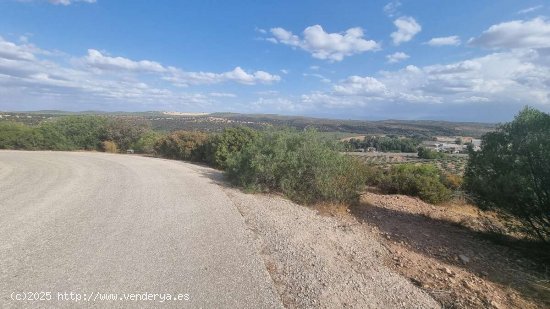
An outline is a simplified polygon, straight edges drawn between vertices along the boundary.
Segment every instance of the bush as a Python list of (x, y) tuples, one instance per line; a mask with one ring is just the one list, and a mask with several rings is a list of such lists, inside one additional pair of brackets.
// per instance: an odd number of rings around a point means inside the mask
[(208, 135), (200, 132), (176, 131), (158, 140), (154, 146), (155, 153), (164, 157), (174, 159), (196, 161), (203, 161), (205, 157), (204, 148), (205, 145), (208, 140)]
[(77, 149), (92, 150), (105, 150), (104, 141), (114, 142), (119, 149), (125, 150), (134, 145), (138, 145), (143, 152), (152, 152), (154, 143), (158, 138), (158, 134), (150, 131), (148, 122), (140, 119), (128, 118), (121, 118), (111, 119), (100, 116), (67, 116), (51, 121), (45, 121), (36, 126), (30, 126), (15, 122), (0, 122), (0, 149), (49, 150), (73, 150)]
[(113, 153), (117, 153), (118, 151), (118, 149), (117, 144), (112, 141), (103, 141), (102, 144), (102, 148), (104, 152)]
[(458, 175), (449, 173), (445, 173), (442, 177), (442, 181), (444, 185), (448, 188), (452, 190), (458, 190), (462, 187), (463, 183), (463, 177), (462, 177)]
[(0, 149), (34, 149), (36, 143), (33, 142), (33, 130), (27, 126), (19, 123), (13, 122), (0, 122)]
[(105, 126), (105, 138), (116, 143), (120, 149), (124, 151), (128, 149), (140, 139), (144, 134), (150, 130), (150, 124), (145, 120), (137, 118), (127, 117), (116, 117), (118, 118), (108, 120)]
[(235, 184), (256, 191), (276, 191), (281, 192), (297, 202), (309, 204), (322, 201), (351, 203), (358, 199), (358, 193), (364, 185), (364, 169), (362, 164), (349, 157), (341, 155), (336, 149), (336, 145), (323, 140), (315, 131), (298, 132), (292, 131), (263, 132), (254, 140), (244, 146), (240, 152), (231, 152), (227, 159), (226, 176)]
[(237, 127), (233, 128), (226, 128), (221, 134), (213, 136), (210, 140), (208, 146), (206, 146), (206, 156), (205, 161), (214, 166), (223, 170), (227, 168), (226, 162), (228, 157), (236, 153), (241, 151), (243, 147), (250, 143), (255, 141), (258, 137), (258, 132), (247, 127)]
[(522, 223), (524, 232), (534, 236), (542, 241), (550, 242), (550, 115), (531, 108), (525, 108), (516, 116), (514, 120), (499, 127), (497, 131), (486, 134), (482, 138), (482, 149), (478, 152), (473, 151), (470, 146), (470, 159), (466, 169), (465, 178), (465, 187), (475, 200), (477, 205), (484, 209), (495, 209)]
[(66, 116), (49, 123), (44, 123), (43, 126), (50, 126), (50, 129), (57, 132), (66, 139), (67, 147), (71, 149), (95, 150), (101, 147), (101, 141), (106, 140), (106, 130), (107, 118), (98, 116)]
[(444, 158), (445, 156), (445, 154), (434, 150), (422, 147), (419, 147), (418, 150), (418, 157), (424, 159), (437, 159)]
[(452, 192), (443, 184), (439, 170), (435, 166), (426, 164), (419, 165), (411, 164), (395, 165), (380, 178), (377, 185), (383, 192), (391, 194), (403, 194), (418, 197), (424, 201), (435, 204), (450, 200), (452, 196)]
[(132, 147), (136, 153), (153, 154), (155, 151), (154, 147), (157, 142), (164, 137), (163, 136), (163, 135), (157, 132), (153, 131), (146, 131), (132, 146)]

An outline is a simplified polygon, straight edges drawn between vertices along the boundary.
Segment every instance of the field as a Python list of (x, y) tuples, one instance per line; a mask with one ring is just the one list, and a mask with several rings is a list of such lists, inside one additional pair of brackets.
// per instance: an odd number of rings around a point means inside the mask
[(348, 152), (347, 155), (355, 156), (363, 162), (367, 164), (375, 165), (388, 166), (392, 164), (407, 163), (428, 163), (435, 164), (438, 168), (444, 172), (459, 175), (463, 175), (468, 158), (468, 155), (464, 154), (454, 154), (446, 155), (444, 158), (431, 160), (418, 158), (416, 153), (392, 153), (370, 152), (363, 153), (359, 152)]

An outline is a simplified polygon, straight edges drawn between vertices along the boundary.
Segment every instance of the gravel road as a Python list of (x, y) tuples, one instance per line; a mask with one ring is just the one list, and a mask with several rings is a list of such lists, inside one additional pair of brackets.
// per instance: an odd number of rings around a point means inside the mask
[[(0, 308), (84, 307), (239, 308), (281, 308), (281, 300), (258, 252), (256, 244), (241, 215), (221, 187), (211, 180), (210, 169), (181, 162), (127, 155), (116, 155), (97, 153), (30, 152), (0, 151)], [(40, 299), (35, 301), (14, 301), (11, 297)], [(117, 300), (100, 300), (107, 297), (117, 297)], [(169, 300), (167, 295), (184, 300)]]

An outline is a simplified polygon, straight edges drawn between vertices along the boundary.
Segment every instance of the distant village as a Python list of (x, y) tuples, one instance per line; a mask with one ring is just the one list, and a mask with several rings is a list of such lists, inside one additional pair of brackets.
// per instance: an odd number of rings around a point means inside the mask
[(438, 152), (458, 154), (459, 153), (467, 153), (467, 149), (468, 145), (472, 145), (474, 151), (478, 151), (481, 150), (481, 140), (470, 137), (463, 137), (459, 136), (451, 137), (440, 136), (436, 137), (435, 136), (433, 141), (423, 141), (420, 146), (437, 151)]

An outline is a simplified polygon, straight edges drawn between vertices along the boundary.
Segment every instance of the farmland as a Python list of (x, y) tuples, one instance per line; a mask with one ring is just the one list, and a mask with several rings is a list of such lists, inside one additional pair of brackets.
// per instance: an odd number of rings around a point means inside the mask
[(431, 159), (419, 159), (416, 153), (393, 153), (371, 152), (362, 153), (360, 152), (349, 152), (345, 154), (359, 158), (360, 161), (370, 165), (375, 165), (387, 167), (393, 164), (408, 163), (413, 163), (434, 164), (443, 172), (451, 174), (463, 175), (468, 158), (468, 154), (451, 154), (447, 155), (442, 158), (430, 160)]

